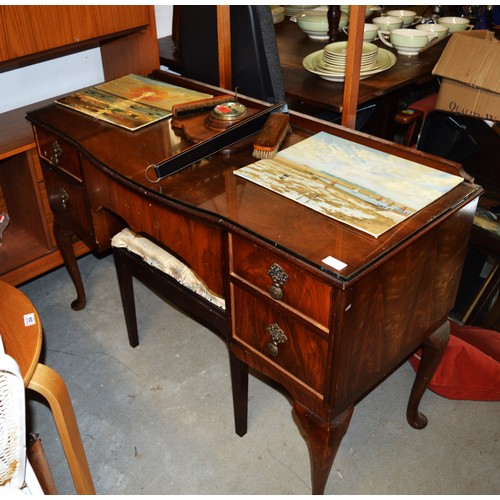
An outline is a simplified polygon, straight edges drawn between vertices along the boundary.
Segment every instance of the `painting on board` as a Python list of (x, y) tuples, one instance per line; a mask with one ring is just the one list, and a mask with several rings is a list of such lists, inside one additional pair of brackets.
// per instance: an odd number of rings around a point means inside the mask
[(212, 97), (212, 95), (134, 75), (128, 75), (117, 79), (79, 91), (56, 100), (57, 103), (93, 117), (133, 131), (171, 116), (173, 104), (185, 103)]
[(261, 160), (235, 171), (235, 175), (239, 176), (328, 216), (377, 237), (442, 196), (464, 180), (457, 176), (340, 138), (323, 131), (277, 153), (274, 158)]
[(131, 101), (155, 107), (164, 110), (171, 111), (174, 104), (185, 103), (212, 97), (212, 95), (170, 84), (150, 79), (146, 77), (131, 74), (111, 81), (100, 84), (95, 87), (97, 89)]
[(124, 99), (98, 90), (94, 88), (79, 91), (65, 97), (57, 99), (57, 103), (93, 117), (122, 127), (132, 131), (136, 130), (171, 115), (171, 112), (163, 110)]

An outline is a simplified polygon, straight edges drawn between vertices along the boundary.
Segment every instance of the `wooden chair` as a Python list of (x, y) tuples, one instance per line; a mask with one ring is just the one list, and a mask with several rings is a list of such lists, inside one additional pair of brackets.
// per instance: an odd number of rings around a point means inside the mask
[(0, 331), (6, 353), (17, 362), (24, 380), (25, 387), (36, 392), (45, 398), (52, 412), (57, 430), (59, 434), (76, 490), (78, 494), (96, 494), (70, 397), (65, 383), (61, 376), (51, 368), (39, 363), (42, 340), (42, 325), (38, 313), (33, 305), (21, 291), (12, 286), (0, 281)]

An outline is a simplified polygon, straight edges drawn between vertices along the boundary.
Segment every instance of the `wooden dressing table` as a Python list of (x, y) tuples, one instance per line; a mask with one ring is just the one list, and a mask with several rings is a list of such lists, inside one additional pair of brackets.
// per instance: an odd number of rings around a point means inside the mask
[[(236, 430), (240, 436), (247, 432), (248, 367), (280, 383), (293, 396), (295, 413), (302, 426), (312, 453), (312, 493), (323, 493), (337, 449), (347, 429), (355, 404), (423, 344), (424, 356), (410, 398), (407, 417), (412, 427), (423, 428), (427, 419), (418, 412), (418, 404), (441, 357), (449, 335), (447, 315), (453, 305), (477, 200), (483, 189), (466, 180), (444, 196), (377, 239), (235, 176), (232, 171), (253, 161), (251, 140), (237, 145), (230, 154), (218, 153), (156, 183), (146, 180), (145, 169), (191, 145), (172, 130), (169, 118), (133, 133), (54, 104), (27, 114), (33, 125), (55, 224), (57, 241), (79, 294), (73, 308), (85, 306), (85, 293), (70, 240), (74, 233), (96, 251), (108, 249), (111, 237), (125, 225), (148, 236), (181, 258), (213, 291), (225, 298)], [(286, 137), (285, 148), (320, 130), (436, 168), (456, 173), (458, 165), (295, 113), (291, 113), (293, 133)], [(224, 91), (158, 71), (153, 76), (167, 82), (216, 94)], [(269, 350), (271, 339), (266, 327), (276, 324), (287, 339), (275, 342), (276, 352)], [(348, 264), (344, 271), (337, 271), (321, 261), (330, 255)], [(267, 272), (274, 266), (287, 276), (284, 283)], [(261, 110), (266, 104), (241, 97), (245, 105)], [(279, 287), (281, 294), (271, 294), (270, 287)]]

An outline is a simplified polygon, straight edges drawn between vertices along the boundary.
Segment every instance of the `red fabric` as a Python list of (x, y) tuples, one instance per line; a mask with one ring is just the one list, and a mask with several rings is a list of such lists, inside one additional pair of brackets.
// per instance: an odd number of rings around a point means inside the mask
[(428, 113), (435, 109), (435, 105), (437, 101), (438, 93), (434, 93), (410, 104), (408, 108), (422, 111), (424, 115), (424, 120)]
[[(500, 401), (500, 333), (495, 331), (476, 327), (462, 326), (450, 321), (451, 332), (450, 339), (440, 364), (429, 385), (430, 390), (449, 399), (473, 400), (482, 401)], [(420, 349), (409, 360), (414, 369), (418, 368), (421, 357)]]

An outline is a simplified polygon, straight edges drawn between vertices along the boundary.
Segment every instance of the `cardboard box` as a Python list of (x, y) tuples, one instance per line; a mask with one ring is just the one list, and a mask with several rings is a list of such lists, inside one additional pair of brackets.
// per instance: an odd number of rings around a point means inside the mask
[(486, 30), (456, 32), (452, 35), (434, 69), (433, 74), (442, 77), (441, 85), (436, 105), (437, 109), (448, 111), (459, 114), (478, 117), (493, 121), (500, 121), (500, 41), (495, 39), (494, 33)]

